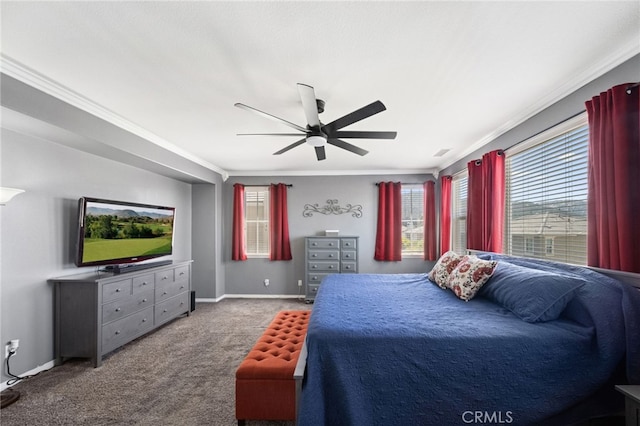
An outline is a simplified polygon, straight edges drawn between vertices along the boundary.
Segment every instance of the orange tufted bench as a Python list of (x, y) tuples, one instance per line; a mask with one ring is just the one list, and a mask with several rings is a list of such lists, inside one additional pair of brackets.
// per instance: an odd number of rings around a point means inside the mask
[(293, 378), (306, 334), (310, 311), (280, 311), (239, 366), (236, 372), (236, 416), (239, 425), (243, 425), (245, 420), (296, 420), (296, 383)]

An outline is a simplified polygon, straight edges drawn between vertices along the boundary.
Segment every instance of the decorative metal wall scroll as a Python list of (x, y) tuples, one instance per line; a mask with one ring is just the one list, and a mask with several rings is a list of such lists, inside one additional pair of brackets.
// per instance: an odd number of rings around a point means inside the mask
[(348, 204), (344, 207), (339, 206), (337, 199), (330, 199), (326, 201), (327, 205), (320, 207), (319, 204), (307, 204), (304, 206), (303, 215), (305, 217), (309, 217), (313, 216), (313, 213), (320, 213), (326, 215), (331, 215), (329, 214), (337, 215), (351, 213), (353, 217), (358, 218), (362, 217), (362, 205), (354, 205)]

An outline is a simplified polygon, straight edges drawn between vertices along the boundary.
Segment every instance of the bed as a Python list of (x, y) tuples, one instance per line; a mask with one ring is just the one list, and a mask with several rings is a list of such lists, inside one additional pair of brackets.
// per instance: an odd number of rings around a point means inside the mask
[(640, 383), (640, 290), (609, 277), (585, 268), (485, 253), (480, 258), (497, 262), (491, 277), (470, 301), (463, 301), (451, 290), (441, 288), (429, 279), (427, 274), (367, 274), (331, 275), (325, 278), (317, 295), (308, 328), (306, 370), (299, 402), (298, 425), (374, 425), (533, 424), (566, 425), (619, 410), (623, 397), (615, 394), (614, 383)]

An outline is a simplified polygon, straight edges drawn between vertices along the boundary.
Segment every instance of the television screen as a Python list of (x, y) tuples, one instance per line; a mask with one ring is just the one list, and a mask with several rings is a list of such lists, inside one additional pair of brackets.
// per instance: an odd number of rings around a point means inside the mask
[(173, 228), (176, 208), (83, 197), (79, 201), (79, 221), (76, 262), (76, 266), (113, 265), (135, 262), (172, 254), (173, 240)]

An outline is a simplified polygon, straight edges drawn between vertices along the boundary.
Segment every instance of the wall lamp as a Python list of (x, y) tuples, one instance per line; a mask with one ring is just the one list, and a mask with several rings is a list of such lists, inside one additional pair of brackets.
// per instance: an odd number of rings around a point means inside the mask
[(15, 196), (24, 192), (26, 192), (24, 190), (12, 188), (2, 187), (0, 187), (0, 205), (3, 206), (7, 203)]

